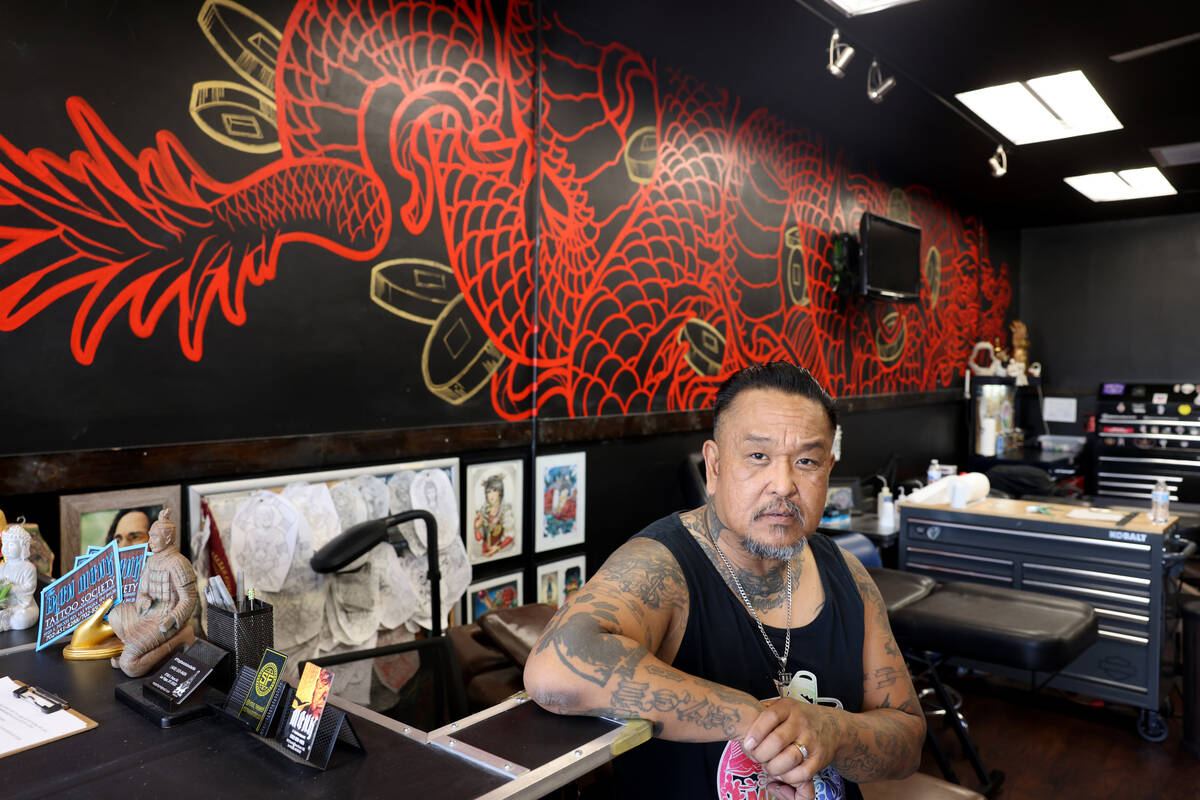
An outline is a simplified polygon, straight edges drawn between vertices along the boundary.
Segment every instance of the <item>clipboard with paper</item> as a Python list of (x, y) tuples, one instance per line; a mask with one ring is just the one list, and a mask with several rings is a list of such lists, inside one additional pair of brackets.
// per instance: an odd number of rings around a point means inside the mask
[(97, 727), (97, 722), (70, 708), (67, 702), (43, 690), (5, 676), (0, 676), (0, 758)]

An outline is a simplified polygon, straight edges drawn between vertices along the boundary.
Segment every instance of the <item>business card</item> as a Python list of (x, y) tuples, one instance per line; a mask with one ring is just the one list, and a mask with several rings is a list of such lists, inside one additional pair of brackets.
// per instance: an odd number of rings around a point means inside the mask
[(256, 732), (263, 733), (270, 723), (267, 713), (271, 699), (279, 684), (283, 667), (288, 656), (267, 647), (257, 670), (249, 692), (238, 714), (239, 720), (253, 727)]
[(287, 748), (305, 759), (309, 758), (317, 733), (333, 678), (332, 673), (310, 662), (305, 665), (286, 725), (284, 733), (284, 743)]

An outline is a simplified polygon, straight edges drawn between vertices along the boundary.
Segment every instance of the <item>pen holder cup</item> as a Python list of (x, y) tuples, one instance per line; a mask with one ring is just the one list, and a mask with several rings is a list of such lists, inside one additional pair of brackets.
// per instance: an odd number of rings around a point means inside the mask
[(243, 666), (249, 666), (253, 671), (257, 668), (266, 649), (273, 646), (273, 606), (261, 602), (256, 608), (247, 611), (232, 612), (210, 604), (207, 608), (207, 637), (210, 642), (228, 651), (230, 655), (215, 669), (209, 684), (225, 693), (229, 690)]

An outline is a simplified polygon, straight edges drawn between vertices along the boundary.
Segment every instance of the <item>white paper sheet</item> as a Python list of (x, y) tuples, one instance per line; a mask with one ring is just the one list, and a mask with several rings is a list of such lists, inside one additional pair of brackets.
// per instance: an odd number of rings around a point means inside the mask
[(1078, 508), (1067, 513), (1068, 518), (1096, 521), (1114, 522), (1125, 516), (1124, 512), (1113, 511), (1105, 509), (1083, 508)]
[(1077, 419), (1077, 397), (1055, 397), (1049, 396), (1044, 398), (1042, 413), (1044, 421), (1053, 422), (1075, 423)]
[(14, 696), (12, 692), (20, 687), (18, 683), (4, 675), (0, 680), (0, 756), (62, 737), (85, 729), (88, 725), (85, 721), (64, 710), (47, 714), (36, 704), (28, 700)]
[(305, 527), (311, 551), (311, 532), (302, 516), (292, 504), (268, 491), (257, 491), (238, 511), (232, 523), (232, 559), (236, 569), (243, 571), (248, 582), (247, 587), (270, 592), (281, 592), (296, 550), (301, 526)]

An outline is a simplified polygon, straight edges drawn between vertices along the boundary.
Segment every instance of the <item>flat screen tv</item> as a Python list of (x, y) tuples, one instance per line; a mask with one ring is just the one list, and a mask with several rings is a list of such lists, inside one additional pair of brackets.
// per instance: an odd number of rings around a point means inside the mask
[(921, 230), (916, 227), (867, 212), (863, 214), (860, 224), (860, 252), (859, 256), (860, 284), (862, 294), (891, 301), (914, 301), (919, 298), (921, 275), (920, 242)]

